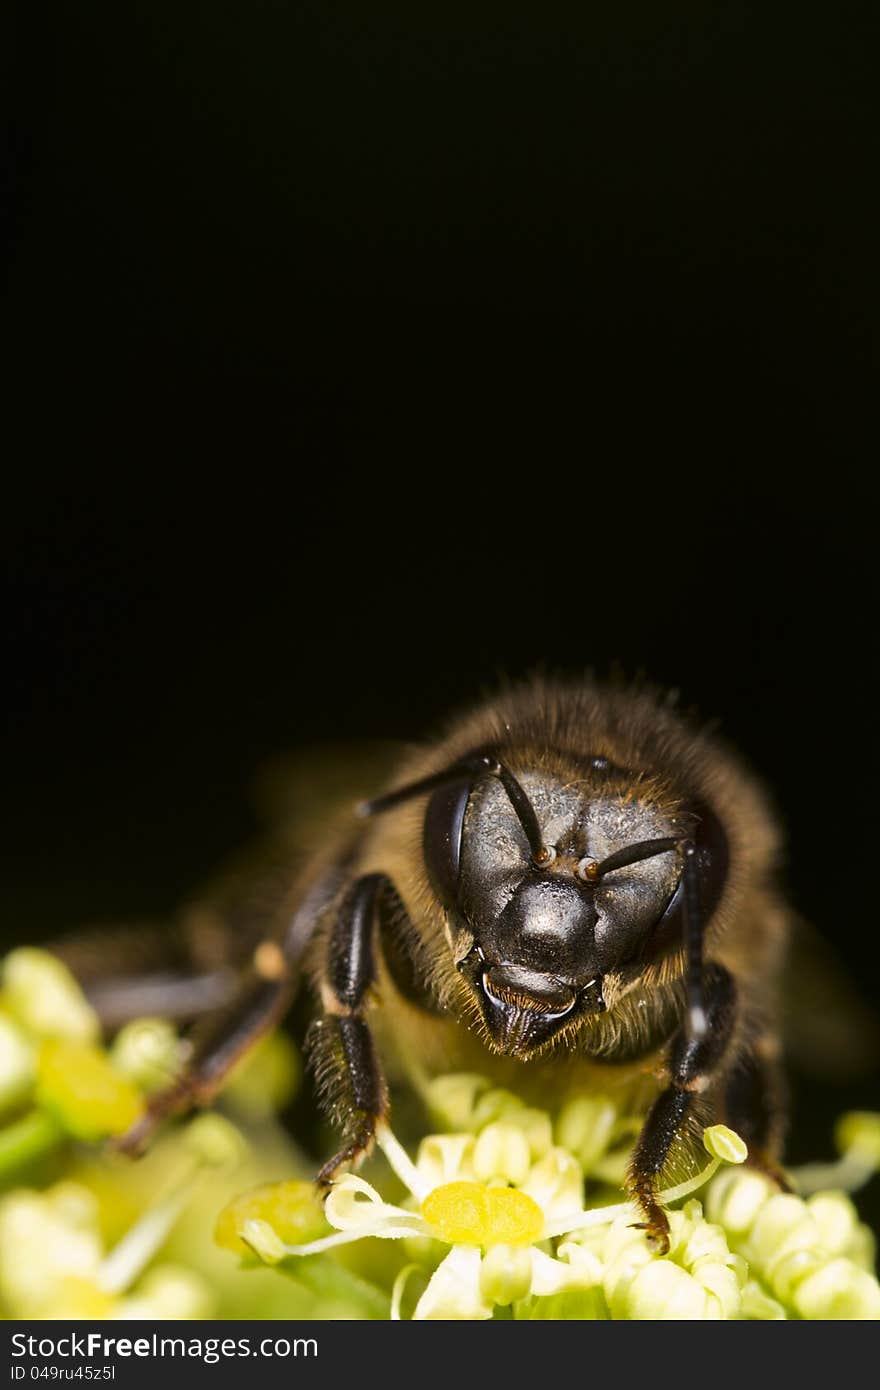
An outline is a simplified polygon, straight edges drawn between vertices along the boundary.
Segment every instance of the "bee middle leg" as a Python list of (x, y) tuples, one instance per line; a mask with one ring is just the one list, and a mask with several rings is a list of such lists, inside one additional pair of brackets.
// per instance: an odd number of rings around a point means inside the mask
[(700, 1095), (707, 1087), (729, 1044), (736, 1014), (736, 988), (730, 973), (720, 965), (710, 964), (703, 971), (703, 1001), (707, 1026), (702, 1036), (694, 1038), (686, 1030), (677, 1034), (672, 1043), (667, 1063), (670, 1083), (654, 1103), (648, 1114), (631, 1158), (626, 1186), (644, 1214), (644, 1222), (640, 1224), (661, 1254), (669, 1249), (669, 1223), (667, 1215), (657, 1196), (658, 1181), (675, 1143), (683, 1135)]
[(345, 1145), (322, 1167), (316, 1178), (320, 1185), (328, 1185), (342, 1168), (357, 1162), (371, 1150), (379, 1123), (387, 1117), (389, 1106), (388, 1092), (375, 1044), (364, 1014), (367, 996), (376, 974), (374, 940), (379, 897), (391, 884), (382, 874), (369, 874), (356, 881), (344, 899), (330, 937), (321, 988), (324, 1014), (313, 1027), (309, 1041), (312, 1065), (325, 1103), (344, 1130)]
[(781, 1165), (781, 1158), (787, 1118), (787, 1095), (778, 1046), (772, 1034), (758, 1033), (735, 1062), (725, 1086), (724, 1107), (726, 1120), (745, 1141), (749, 1150), (748, 1163), (770, 1178), (784, 1191), (792, 1190)]

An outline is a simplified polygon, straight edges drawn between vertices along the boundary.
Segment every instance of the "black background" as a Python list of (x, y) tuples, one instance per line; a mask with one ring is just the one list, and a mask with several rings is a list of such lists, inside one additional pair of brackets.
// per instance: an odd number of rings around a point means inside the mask
[[(254, 828), (245, 792), (255, 765), (274, 751), (341, 737), (418, 736), (504, 674), (621, 666), (675, 686), (745, 752), (767, 782), (788, 828), (791, 895), (836, 946), (868, 998), (878, 999), (873, 746), (874, 516), (867, 487), (874, 457), (872, 345), (877, 319), (870, 5), (516, 5), (131, 2), (28, 11), (7, 50), (16, 95), (8, 164), (12, 421), (22, 429), (6, 476), (11, 586), (4, 688), (12, 710), (4, 757), (10, 857), (3, 874), (8, 939), (43, 939), (81, 921), (165, 912)], [(807, 1086), (794, 1146), (818, 1148), (842, 1103), (871, 1103), (869, 1084), (842, 1090)]]

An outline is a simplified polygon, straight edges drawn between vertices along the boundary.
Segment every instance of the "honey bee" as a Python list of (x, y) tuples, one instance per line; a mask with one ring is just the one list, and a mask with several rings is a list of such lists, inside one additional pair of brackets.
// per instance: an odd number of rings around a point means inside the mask
[(626, 1182), (654, 1246), (668, 1249), (669, 1222), (658, 1196), (662, 1175), (702, 1123), (724, 1119), (746, 1139), (753, 1161), (778, 1174), (784, 1125), (777, 996), (790, 913), (774, 882), (780, 836), (760, 787), (731, 750), (677, 712), (672, 701), (653, 690), (536, 679), (488, 701), (452, 724), (444, 738), (400, 760), (384, 791), (345, 816), (301, 872), (283, 866), (239, 992), (204, 1031), (181, 1078), (156, 1099), (122, 1146), (136, 1152), (166, 1114), (212, 1100), (234, 1062), (288, 1010), (300, 980), (306, 981), (316, 1010), (307, 1045), (325, 1103), (341, 1129), (340, 1147), (317, 1176), (323, 1184), (367, 1154), (389, 1112), (389, 1082), (405, 1079), (414, 1058), (426, 1073), (485, 1071), (531, 1096), (610, 1090), (643, 1118)]

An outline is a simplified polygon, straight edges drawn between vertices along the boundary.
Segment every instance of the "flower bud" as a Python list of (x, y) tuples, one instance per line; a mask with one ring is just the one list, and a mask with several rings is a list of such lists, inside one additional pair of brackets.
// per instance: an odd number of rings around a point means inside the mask
[(840, 1153), (845, 1154), (854, 1151), (871, 1159), (877, 1168), (880, 1168), (880, 1112), (848, 1112), (839, 1119), (835, 1127), (835, 1143)]
[(821, 1252), (817, 1249), (803, 1248), (783, 1252), (763, 1265), (761, 1271), (773, 1294), (781, 1300), (786, 1307), (791, 1307), (797, 1288), (807, 1277), (820, 1270), (826, 1262)]
[(525, 1106), (518, 1109), (512, 1109), (504, 1116), (504, 1123), (514, 1126), (522, 1131), (527, 1139), (532, 1161), (536, 1161), (545, 1156), (553, 1144), (553, 1132), (551, 1118), (545, 1111)]
[[(722, 1261), (703, 1261), (690, 1270), (692, 1276), (710, 1297), (716, 1300), (718, 1308), (718, 1316), (724, 1319), (732, 1319), (738, 1316), (742, 1301), (741, 1286), (737, 1271)], [(711, 1317), (711, 1304), (707, 1304), (707, 1308)]]
[(743, 1320), (784, 1320), (788, 1317), (786, 1311), (781, 1303), (771, 1297), (756, 1280), (748, 1280), (742, 1289), (740, 1315)]
[(856, 1243), (859, 1224), (858, 1216), (854, 1204), (841, 1192), (819, 1192), (808, 1198), (806, 1205), (817, 1227), (822, 1246), (829, 1256), (850, 1256), (852, 1246)]
[(94, 1042), (100, 1035), (99, 1021), (67, 967), (50, 953), (34, 948), (19, 948), (6, 957), (3, 969), (3, 998), (8, 1010), (22, 1027), (37, 1038), (54, 1038), (85, 1042)]
[(688, 1202), (686, 1211), (690, 1219), (689, 1228), (683, 1232), (683, 1243), (680, 1259), (687, 1268), (692, 1269), (702, 1262), (724, 1263), (729, 1254), (728, 1245), (724, 1232), (720, 1226), (702, 1219), (702, 1212), (699, 1202)]
[(880, 1320), (880, 1285), (875, 1277), (848, 1260), (843, 1258), (833, 1260), (813, 1272), (799, 1283), (793, 1299), (795, 1309), (801, 1318), (828, 1320)]
[(422, 1140), (418, 1151), (416, 1167), (429, 1189), (457, 1180), (470, 1180), (475, 1176), (472, 1162), (475, 1143), (473, 1136), (469, 1134), (429, 1135)]
[(473, 1155), (474, 1172), (478, 1180), (485, 1182), (498, 1179), (514, 1184), (521, 1184), (528, 1174), (531, 1164), (529, 1143), (523, 1131), (512, 1124), (499, 1122), (488, 1125), (478, 1136)]
[(14, 1109), (26, 1099), (32, 1087), (35, 1074), (35, 1064), (34, 1047), (22, 1031), (11, 1019), (0, 1014), (0, 1113)]
[(757, 1215), (749, 1237), (749, 1250), (759, 1267), (768, 1269), (786, 1255), (800, 1251), (809, 1251), (818, 1246), (818, 1230), (805, 1203), (794, 1195), (777, 1193), (764, 1203)]
[(183, 1135), (184, 1149), (201, 1163), (210, 1167), (221, 1167), (239, 1163), (247, 1150), (247, 1143), (240, 1131), (229, 1121), (217, 1113), (205, 1113), (192, 1120), (186, 1128)]
[[(572, 1283), (577, 1286), (587, 1287), (602, 1284), (603, 1268), (602, 1263), (594, 1249), (589, 1247), (580, 1239), (569, 1238), (561, 1242), (557, 1249), (557, 1259), (564, 1261), (570, 1265), (572, 1272)], [(592, 1231), (592, 1235), (601, 1234), (599, 1229)]]
[(43, 1198), (51, 1212), (69, 1228), (91, 1231), (99, 1229), (99, 1201), (93, 1192), (77, 1183), (69, 1181), (63, 1181), (57, 1183), (43, 1194)]
[[(13, 1317), (35, 1316), (52, 1297), (67, 1276), (91, 1282), (97, 1274), (103, 1250), (96, 1224), (78, 1219), (71, 1223), (66, 1218), (65, 1206), (74, 1200), (68, 1183), (67, 1192), (57, 1208), (53, 1202), (54, 1190), (44, 1194), (22, 1190), (10, 1194), (0, 1202), (0, 1296)], [(85, 1204), (90, 1202), (89, 1193), (84, 1193), (82, 1215)]]
[(214, 1237), (216, 1244), (240, 1254), (246, 1253), (238, 1233), (249, 1220), (270, 1226), (283, 1244), (305, 1244), (330, 1232), (319, 1193), (313, 1183), (304, 1181), (287, 1181), (258, 1187), (237, 1197), (221, 1211), (215, 1226)]
[(524, 1109), (524, 1102), (512, 1092), (499, 1088), (492, 1088), (478, 1097), (474, 1106), (473, 1125), (477, 1132), (487, 1125), (498, 1120), (507, 1118), (512, 1112)]
[(585, 1171), (589, 1172), (591, 1165), (603, 1155), (609, 1147), (618, 1117), (617, 1107), (608, 1098), (597, 1097), (579, 1097), (567, 1103), (560, 1113), (556, 1128), (557, 1142), (577, 1157)]
[(582, 1207), (584, 1192), (583, 1174), (579, 1163), (571, 1154), (559, 1147), (554, 1147), (532, 1167), (522, 1185), (522, 1189), (532, 1197), (544, 1211), (574, 1212)]
[(604, 1261), (602, 1283), (605, 1297), (613, 1318), (629, 1318), (629, 1292), (638, 1273), (653, 1261), (654, 1257), (643, 1232), (634, 1230), (628, 1222), (615, 1222), (607, 1236), (604, 1246), (599, 1252)]
[(182, 1048), (173, 1026), (165, 1020), (157, 1018), (142, 1018), (126, 1024), (117, 1035), (110, 1051), (111, 1060), (116, 1070), (131, 1080), (147, 1094), (170, 1084), (180, 1066)]
[(204, 1279), (196, 1272), (177, 1265), (165, 1264), (148, 1271), (140, 1281), (133, 1298), (124, 1300), (123, 1307), (124, 1315), (130, 1318), (137, 1313), (140, 1317), (163, 1320), (194, 1320), (210, 1318), (214, 1315), (213, 1296)]
[(426, 1086), (426, 1103), (433, 1120), (441, 1129), (453, 1131), (475, 1130), (477, 1126), (474, 1116), (478, 1097), (488, 1089), (489, 1084), (486, 1078), (477, 1074), (457, 1073), (434, 1078)]
[(622, 1295), (624, 1312), (620, 1311), (620, 1295), (615, 1315), (637, 1320), (671, 1320), (716, 1319), (721, 1317), (721, 1311), (716, 1299), (706, 1293), (698, 1281), (670, 1259), (659, 1259), (648, 1262), (640, 1269)]
[(705, 1199), (706, 1213), (709, 1220), (717, 1223), (734, 1236), (742, 1236), (750, 1230), (762, 1208), (775, 1191), (767, 1178), (751, 1170), (726, 1169), (718, 1173), (707, 1186)]
[(867, 1225), (860, 1223), (853, 1234), (848, 1248), (844, 1254), (859, 1266), (873, 1273), (877, 1264), (877, 1256), (876, 1239), (873, 1233)]
[(130, 1081), (115, 1070), (104, 1052), (94, 1045), (80, 1041), (50, 1039), (43, 1043), (38, 1060), (36, 1098), (70, 1135), (83, 1140), (95, 1141), (109, 1135), (121, 1135), (143, 1114), (144, 1105), (140, 1094)]
[(631, 1143), (625, 1146), (612, 1149), (590, 1164), (589, 1173), (590, 1178), (605, 1184), (615, 1189), (624, 1187), (632, 1152), (632, 1147)]

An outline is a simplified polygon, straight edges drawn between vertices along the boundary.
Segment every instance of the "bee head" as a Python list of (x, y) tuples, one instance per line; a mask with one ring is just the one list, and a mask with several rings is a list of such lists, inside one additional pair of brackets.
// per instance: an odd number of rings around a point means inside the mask
[(696, 842), (704, 918), (714, 910), (726, 875), (726, 842), (714, 815), (706, 807), (669, 815), (632, 792), (633, 776), (599, 758), (587, 759), (581, 775), (564, 779), (524, 768), (515, 776), (491, 754), (481, 754), (487, 775), (463, 775), (433, 788), (424, 822), (424, 856), (432, 886), (447, 912), (451, 943), (460, 972), (472, 991), (492, 1049), (524, 1059), (540, 1050), (579, 1019), (605, 1011), (603, 982), (681, 945), (682, 844)]

